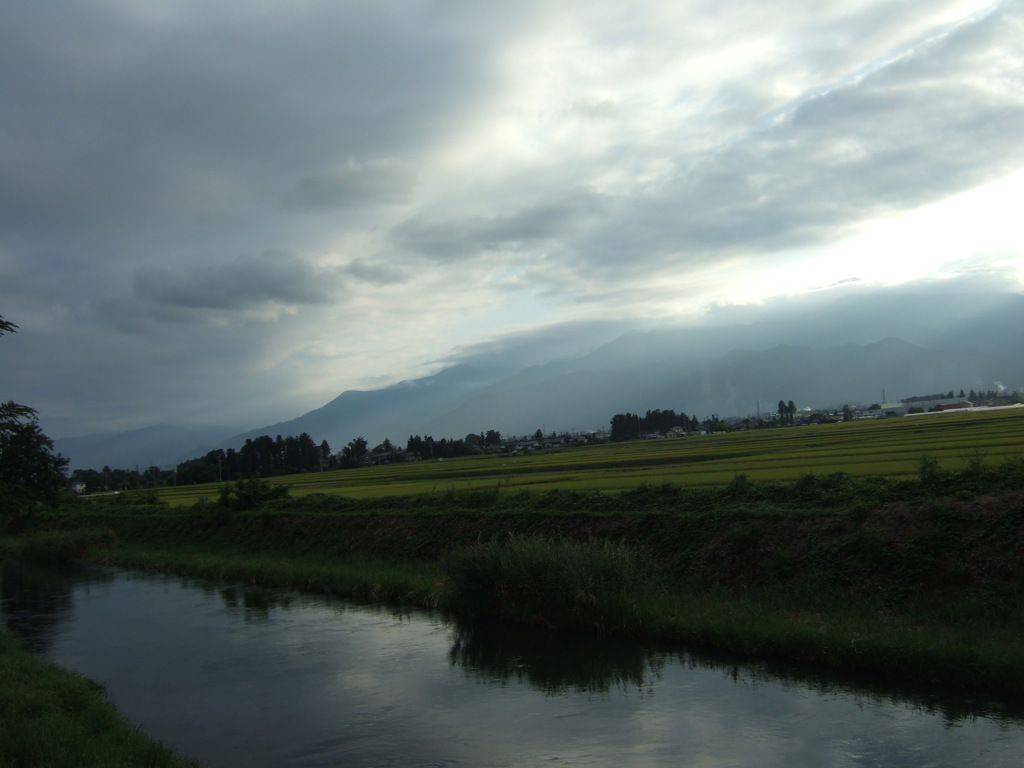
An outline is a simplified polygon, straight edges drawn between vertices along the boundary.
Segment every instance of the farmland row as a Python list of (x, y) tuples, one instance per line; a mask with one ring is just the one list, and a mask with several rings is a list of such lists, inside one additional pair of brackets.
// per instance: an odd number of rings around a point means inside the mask
[[(858, 422), (623, 443), (611, 443), (533, 454), (476, 456), (437, 462), (414, 462), (275, 478), (271, 481), (290, 484), (293, 494), (330, 493), (362, 498), (420, 494), (479, 488), (548, 490), (554, 488), (619, 491), (645, 484), (674, 483), (689, 486), (724, 485), (742, 472), (752, 480), (792, 480), (808, 474), (843, 472), (858, 476), (909, 477), (917, 472), (922, 454), (935, 458), (946, 469), (961, 469), (970, 461), (997, 463), (1019, 454), (1024, 443), (1024, 408), (1002, 411), (961, 413), (866, 422)], [(160, 498), (174, 505), (191, 504), (203, 498), (215, 499), (218, 484), (163, 489)]]

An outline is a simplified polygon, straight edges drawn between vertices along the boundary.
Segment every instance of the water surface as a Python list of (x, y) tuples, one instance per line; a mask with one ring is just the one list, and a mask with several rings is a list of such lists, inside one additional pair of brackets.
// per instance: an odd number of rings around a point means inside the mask
[(458, 627), (437, 613), (358, 605), (280, 591), (114, 571), (73, 576), (8, 567), (3, 568), (1, 619), (48, 659), (102, 682), (122, 713), (156, 737), (215, 768), (274, 766), (686, 766), (694, 767), (909, 766), (1020, 766), (1024, 761), (1024, 721), (1015, 705), (840, 679), (804, 669), (744, 663), (639, 643), (504, 627)]

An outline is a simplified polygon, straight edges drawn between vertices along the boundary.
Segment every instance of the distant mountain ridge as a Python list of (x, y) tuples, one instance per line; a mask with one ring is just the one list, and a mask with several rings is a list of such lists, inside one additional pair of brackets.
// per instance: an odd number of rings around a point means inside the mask
[(144, 470), (151, 466), (165, 467), (207, 452), (213, 448), (232, 428), (224, 426), (197, 427), (166, 425), (155, 425), (130, 431), (97, 433), (77, 437), (54, 439), (55, 449), (70, 459), (70, 469), (88, 468), (100, 470), (104, 466), (120, 469), (140, 468)]
[(738, 416), (771, 411), (780, 398), (801, 406), (828, 407), (880, 401), (885, 390), (890, 400), (948, 388), (989, 389), (1001, 384), (1024, 386), (1024, 297), (1014, 294), (895, 292), (884, 296), (862, 295), (826, 301), (824, 296), (795, 302), (767, 313), (706, 326), (632, 331), (584, 355), (511, 371), (493, 367), (455, 365), (431, 376), (369, 391), (346, 391), (325, 405), (294, 419), (238, 433), (201, 430), (188, 448), (181, 448), (189, 429), (164, 427), (55, 441), (58, 450), (72, 458), (72, 467), (166, 466), (217, 448), (239, 447), (248, 437), (310, 434), (317, 443), (326, 438), (335, 451), (360, 434), (374, 445), (387, 437), (401, 444), (412, 434), (456, 437), (493, 428), (505, 434), (606, 428), (613, 414), (670, 408), (696, 416)]

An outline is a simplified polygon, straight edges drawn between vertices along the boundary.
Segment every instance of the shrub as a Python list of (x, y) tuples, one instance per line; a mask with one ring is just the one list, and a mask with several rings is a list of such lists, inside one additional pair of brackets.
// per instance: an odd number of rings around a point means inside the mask
[(68, 531), (45, 531), (33, 534), (25, 538), (22, 545), (22, 554), (29, 560), (51, 564), (62, 565), (78, 561), (89, 549), (108, 548), (116, 544), (117, 538), (112, 530), (101, 530), (83, 529)]
[(948, 478), (948, 474), (941, 469), (938, 459), (923, 453), (919, 460), (918, 471), (918, 478), (921, 485), (925, 490), (932, 492), (938, 492), (943, 488)]
[(473, 614), (486, 615), (557, 627), (593, 628), (603, 630), (627, 628), (636, 617), (636, 603), (639, 598), (662, 590), (650, 559), (622, 544), (605, 541), (578, 542), (535, 537), (528, 538), (511, 536), (506, 540), (483, 542), (455, 552), (447, 558), (445, 565), (455, 606)]
[(259, 478), (238, 479), (232, 484), (221, 486), (218, 504), (221, 508), (236, 511), (244, 511), (256, 509), (276, 500), (288, 497), (290, 490), (290, 486), (278, 484), (273, 484), (266, 480)]

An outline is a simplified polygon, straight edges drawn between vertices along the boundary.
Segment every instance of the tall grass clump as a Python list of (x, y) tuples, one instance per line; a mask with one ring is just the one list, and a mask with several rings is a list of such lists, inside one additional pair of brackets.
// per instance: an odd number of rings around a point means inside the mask
[(625, 544), (606, 541), (583, 542), (537, 537), (511, 537), (484, 542), (453, 552), (445, 561), (452, 608), (473, 615), (507, 619), (557, 628), (578, 628), (612, 632), (627, 632), (640, 630), (643, 600), (663, 590), (658, 569), (650, 558)]
[(94, 549), (108, 549), (117, 543), (117, 535), (110, 529), (100, 530), (88, 529), (41, 531), (27, 535), (21, 541), (20, 552), (21, 556), (33, 562), (55, 565), (67, 565), (78, 561)]
[(290, 490), (290, 486), (281, 484), (275, 484), (258, 477), (243, 479), (238, 479), (232, 484), (221, 486), (219, 493), (218, 505), (226, 509), (234, 511), (246, 511), (260, 508), (280, 499), (288, 497)]

